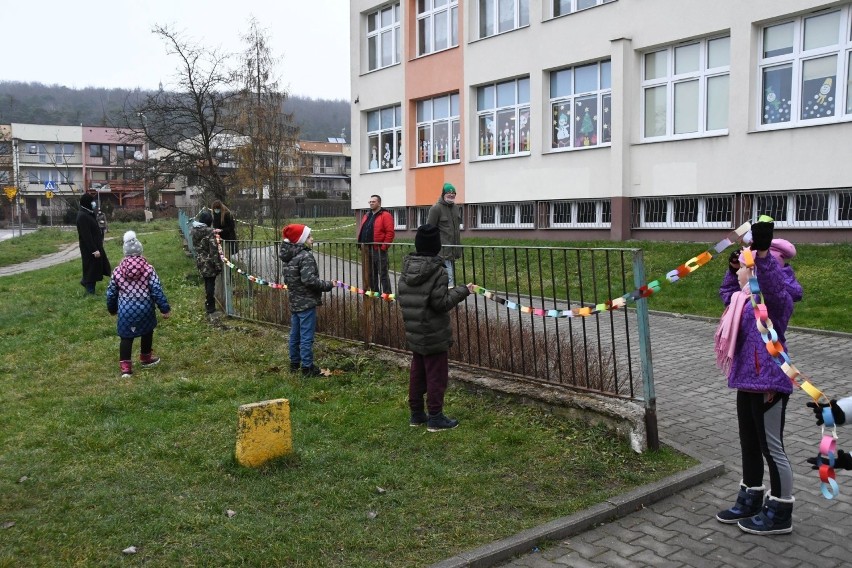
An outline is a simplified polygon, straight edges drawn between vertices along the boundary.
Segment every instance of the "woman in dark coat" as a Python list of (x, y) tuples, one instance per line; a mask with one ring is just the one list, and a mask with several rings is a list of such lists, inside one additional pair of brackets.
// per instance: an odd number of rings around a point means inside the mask
[(219, 229), (222, 241), (225, 241), (226, 249), (229, 257), (238, 251), (236, 240), (235, 221), (232, 212), (219, 200), (215, 200), (211, 206), (213, 217), (213, 221), (212, 225), (213, 229)]
[(93, 204), (94, 198), (88, 194), (83, 194), (80, 199), (80, 207), (76, 221), (82, 265), (82, 273), (81, 284), (85, 287), (88, 294), (94, 295), (96, 282), (102, 281), (105, 276), (111, 276), (111, 267), (103, 246), (103, 236), (97, 221)]

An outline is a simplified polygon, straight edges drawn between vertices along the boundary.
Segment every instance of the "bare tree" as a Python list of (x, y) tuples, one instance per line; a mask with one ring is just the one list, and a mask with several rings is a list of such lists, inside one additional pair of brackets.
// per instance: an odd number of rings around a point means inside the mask
[(231, 105), (233, 129), (244, 137), (241, 144), (235, 150), (239, 167), (235, 176), (237, 182), (244, 192), (251, 193), (268, 213), (277, 232), (285, 215), (284, 204), (290, 185), (298, 185), (301, 169), (298, 141), (299, 129), (295, 124), (292, 114), (286, 113), (283, 108), (287, 95), (275, 75), (275, 69), (280, 59), (273, 54), (269, 45), (268, 31), (259, 27), (256, 19), (252, 18), (249, 23), (250, 29), (242, 38), (247, 47), (240, 57), (240, 66), (235, 74), (240, 88)]
[[(191, 185), (201, 186), (205, 200), (228, 199), (228, 180), (219, 165), (217, 154), (229, 134), (227, 115), (229, 102), (233, 95), (231, 71), (228, 67), (231, 56), (188, 40), (180, 33), (166, 26), (156, 25), (151, 31), (164, 41), (168, 53), (178, 59), (175, 88), (145, 95), (137, 102), (128, 106), (123, 121), (128, 129), (141, 129), (150, 146), (157, 149), (157, 160), (149, 160), (147, 156), (143, 156), (146, 180), (151, 182), (152, 190), (163, 179), (163, 175), (186, 177)], [(148, 198), (157, 197), (152, 191)]]

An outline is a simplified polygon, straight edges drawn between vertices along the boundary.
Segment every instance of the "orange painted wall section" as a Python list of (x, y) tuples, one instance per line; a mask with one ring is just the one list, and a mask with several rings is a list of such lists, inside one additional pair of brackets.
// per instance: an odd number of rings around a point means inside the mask
[[(417, 58), (416, 1), (409, 0), (404, 35), (407, 39), (405, 55), (405, 100), (403, 107), (405, 130), (405, 149), (417, 149), (416, 101), (455, 92), (459, 93), (461, 139), (465, 141), (465, 107), (466, 93), (463, 88), (464, 70), (463, 60), (464, 20), (465, 0), (459, 0), (459, 47)], [(466, 160), (464, 144), (461, 147), (461, 163), (442, 166), (416, 167), (416, 153), (410, 151), (406, 161), (406, 201), (408, 205), (430, 205), (435, 203), (441, 195), (441, 188), (445, 182), (450, 182), (456, 187), (460, 204), (464, 202), (464, 168), (462, 164)]]

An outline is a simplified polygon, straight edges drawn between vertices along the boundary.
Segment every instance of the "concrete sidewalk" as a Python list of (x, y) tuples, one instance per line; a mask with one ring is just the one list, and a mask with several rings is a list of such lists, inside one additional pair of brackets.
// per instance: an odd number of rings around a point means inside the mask
[[(818, 477), (804, 460), (815, 455), (822, 434), (806, 404), (811, 398), (797, 389), (790, 397), (784, 443), (794, 469), (795, 499), (792, 535), (758, 536), (744, 533), (735, 525), (724, 525), (714, 520), (716, 512), (733, 504), (741, 477), (734, 394), (714, 366), (713, 336), (717, 321), (652, 313), (651, 328), (659, 426), (662, 442), (705, 456), (702, 466), (574, 515), (446, 560), (435, 566), (501, 566), (515, 568), (538, 568), (638, 566), (704, 567), (803, 566), (836, 567), (852, 564), (852, 472), (838, 471), (839, 498), (829, 501), (820, 494)], [(794, 328), (787, 331), (788, 349), (794, 364), (831, 399), (852, 395), (852, 377), (848, 371), (852, 358), (852, 334), (827, 334)], [(852, 450), (852, 424), (838, 430), (838, 448)], [(545, 534), (557, 542), (535, 548)], [(719, 462), (724, 464), (724, 473), (714, 478)], [(522, 553), (507, 562), (509, 555)], [(637, 503), (653, 503), (640, 508)]]
[(22, 263), (4, 267), (0, 267), (0, 277), (8, 276), (45, 268), (80, 258), (79, 247), (78, 243), (71, 243), (63, 247), (59, 252), (50, 254)]

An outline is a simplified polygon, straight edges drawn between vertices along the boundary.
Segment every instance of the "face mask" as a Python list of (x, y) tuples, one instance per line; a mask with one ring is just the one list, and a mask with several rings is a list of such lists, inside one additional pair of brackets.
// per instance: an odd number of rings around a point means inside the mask
[(216, 214), (219, 214), (220, 212), (220, 210), (219, 209), (215, 209), (213, 212)]

